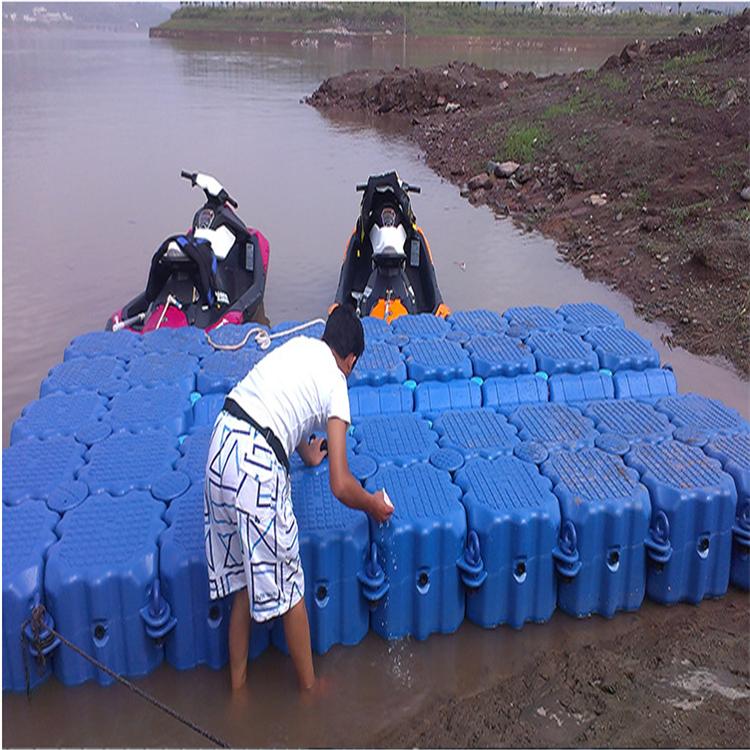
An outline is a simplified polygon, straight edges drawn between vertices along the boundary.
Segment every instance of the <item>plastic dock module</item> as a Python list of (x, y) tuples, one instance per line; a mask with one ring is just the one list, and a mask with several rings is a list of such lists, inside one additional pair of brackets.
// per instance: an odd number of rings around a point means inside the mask
[(26, 499), (55, 503), (55, 495), (59, 493), (71, 493), (83, 500), (88, 492), (85, 484), (75, 481), (77, 470), (83, 466), (85, 447), (70, 437), (53, 437), (45, 440), (33, 439), (23, 441), (3, 450), (2, 463), (2, 487), (3, 503), (7, 505), (15, 505)]
[(420, 339), (429, 339), (444, 338), (450, 333), (452, 329), (448, 322), (444, 319), (430, 314), (417, 314), (415, 315), (404, 315), (394, 320), (391, 326), (395, 334), (407, 336), (410, 341)]
[[(161, 640), (175, 624), (167, 602), (161, 597), (158, 576), (158, 538), (165, 525), (161, 518), (165, 506), (145, 492), (133, 492), (120, 497), (102, 495), (91, 498), (65, 515), (56, 528), (60, 540), (49, 548), (45, 573), (45, 587), (49, 610), (61, 635), (117, 673), (133, 677), (145, 675), (154, 669), (163, 659)], [(55, 655), (54, 672), (65, 685), (76, 685), (95, 678), (102, 684), (109, 684), (114, 680), (65, 646), (60, 646)]]
[(566, 331), (539, 331), (530, 335), (527, 342), (534, 355), (538, 370), (546, 372), (551, 375), (562, 373), (580, 373), (586, 371), (593, 371), (598, 369), (598, 358), (590, 344), (584, 341), (581, 337)]
[(473, 337), (467, 342), (466, 347), (470, 354), (474, 375), (484, 378), (489, 378), (494, 376), (513, 377), (529, 373), (534, 373), (536, 369), (536, 361), (530, 348), (520, 339), (505, 335), (488, 334)]
[(115, 357), (78, 357), (59, 364), (52, 369), (40, 386), (40, 396), (43, 397), (53, 393), (75, 393), (85, 391), (97, 392), (102, 395), (109, 396), (121, 390), (126, 390), (130, 385), (124, 380), (125, 372), (125, 363)]
[(557, 571), (560, 575), (558, 590), (558, 606), (569, 614), (579, 618), (596, 613), (610, 618), (619, 610), (634, 610), (639, 608), (644, 598), (646, 579), (646, 558), (644, 543), (648, 535), (651, 506), (648, 492), (640, 482), (636, 471), (626, 468), (620, 457), (595, 448), (554, 454), (542, 465), (542, 472), (552, 480), (561, 508), (561, 527), (558, 548), (555, 553)]
[(597, 434), (591, 419), (583, 416), (580, 412), (565, 405), (557, 403), (523, 405), (510, 414), (509, 421), (518, 428), (519, 438), (524, 441), (534, 441), (542, 444), (547, 450), (562, 449), (573, 450), (584, 447), (593, 447)]
[(380, 341), (367, 343), (363, 353), (357, 362), (348, 379), (350, 387), (366, 385), (375, 386), (381, 386), (388, 383), (403, 383), (406, 379), (407, 371), (403, 356), (397, 345)]
[(512, 454), (514, 446), (519, 443), (516, 428), (508, 423), (505, 417), (491, 409), (476, 409), (472, 410), (457, 410), (445, 412), (437, 418), (433, 426), (439, 437), (440, 446), (457, 450), (466, 458), (480, 456), (488, 458)]
[(212, 428), (219, 413), (223, 410), (223, 406), (227, 395), (223, 393), (210, 393), (199, 398), (193, 402), (192, 413), (192, 426), (191, 431), (205, 427)]
[(736, 519), (733, 528), (734, 541), (730, 575), (731, 583), (745, 590), (750, 589), (750, 433), (730, 436), (722, 436), (714, 439), (704, 447), (704, 452), (720, 461), (725, 472), (733, 478), (738, 496)]
[(114, 430), (123, 429), (136, 431), (162, 427), (177, 435), (186, 433), (192, 424), (192, 413), (190, 397), (184, 391), (168, 386), (158, 386), (156, 387), (136, 387), (113, 397), (109, 406), (110, 410), (106, 418)]
[(614, 374), (615, 397), (619, 399), (631, 398), (653, 404), (663, 397), (677, 394), (677, 383), (673, 372), (669, 367), (647, 369), (642, 371), (622, 370)]
[[(465, 557), (466, 567), (465, 580), (474, 590), (466, 599), (466, 614), (471, 621), (483, 627), (494, 627), (503, 623), (519, 629), (526, 621), (542, 622), (550, 618), (556, 606), (557, 590), (553, 552), (556, 547), (560, 525), (560, 509), (549, 480), (541, 476), (535, 465), (514, 457), (500, 457), (494, 460), (472, 459), (456, 474), (456, 483), (464, 490), (463, 502), (467, 513), (469, 536)], [(472, 534), (476, 535), (477, 545), (472, 540)]]
[(648, 404), (631, 400), (602, 400), (588, 405), (584, 412), (589, 417), (593, 419), (597, 430), (602, 434), (607, 433), (618, 435), (626, 439), (631, 444), (642, 442), (652, 443), (670, 439), (675, 429), (664, 414), (658, 412)]
[(564, 326), (565, 321), (563, 317), (550, 308), (539, 306), (529, 306), (527, 307), (512, 307), (505, 311), (504, 315), (510, 326), (518, 329), (525, 330), (530, 333), (535, 330), (561, 330)]
[(142, 336), (142, 344), (144, 353), (161, 353), (180, 352), (199, 357), (206, 356), (215, 350), (208, 344), (203, 329), (188, 326), (171, 329), (167, 328), (150, 331)]
[(624, 322), (620, 315), (606, 307), (595, 303), (572, 303), (561, 305), (556, 312), (563, 317), (568, 324), (587, 329), (607, 327), (624, 327)]
[(316, 653), (323, 654), (336, 644), (354, 645), (362, 640), (368, 631), (369, 615), (367, 600), (363, 597), (358, 576), (363, 570), (365, 557), (369, 547), (369, 529), (367, 515), (360, 511), (351, 510), (338, 501), (331, 493), (327, 462), (318, 467), (292, 472), (292, 498), (295, 516), (299, 526), (300, 553), (305, 579), (305, 599), (309, 617), (312, 645)]
[(193, 429), (179, 446), (180, 456), (175, 467), (179, 470), (187, 474), (193, 484), (202, 484), (205, 477), (205, 472), (212, 432), (212, 427), (207, 426)]
[(658, 353), (651, 343), (633, 331), (622, 328), (601, 328), (591, 330), (583, 336), (585, 340), (591, 343), (598, 356), (600, 366), (614, 372), (621, 370), (644, 370), (660, 366)]
[(167, 385), (178, 389), (188, 396), (196, 387), (196, 376), (199, 362), (198, 358), (181, 352), (168, 352), (166, 353), (152, 353), (137, 358), (129, 363), (126, 377), (131, 386), (141, 386), (150, 387)]
[[(232, 597), (210, 600), (207, 566), (204, 525), (204, 505), (202, 484), (192, 484), (188, 491), (173, 501), (164, 517), (168, 527), (161, 535), (159, 543), (159, 574), (162, 595), (169, 604), (176, 623), (165, 639), (165, 658), (176, 669), (188, 669), (204, 663), (215, 669), (223, 667), (228, 659), (228, 628)], [(254, 658), (266, 649), (270, 641), (270, 626), (254, 623), (251, 629), (250, 655)]]
[(69, 394), (53, 394), (32, 402), (24, 408), (19, 419), (12, 426), (10, 440), (11, 444), (30, 438), (45, 438), (55, 436), (72, 436), (81, 428), (101, 420), (107, 413), (106, 399), (93, 392)]
[(525, 374), (514, 377), (493, 377), (486, 380), (481, 386), (482, 394), (482, 406), (498, 409), (502, 413), (507, 414), (524, 404), (541, 403), (549, 401), (549, 391), (547, 378), (535, 375)]
[[(168, 488), (171, 481), (180, 482), (184, 474), (174, 477), (173, 467), (179, 457), (176, 437), (163, 430), (153, 430), (135, 434), (125, 431), (115, 432), (103, 440), (92, 445), (87, 454), (87, 463), (79, 472), (79, 479), (85, 482), (92, 494), (107, 492), (118, 495), (134, 490), (150, 490), (155, 486)], [(168, 493), (160, 498), (165, 501), (172, 499)], [(181, 491), (185, 491), (188, 486), (183, 483)], [(175, 484), (175, 492), (180, 488), (179, 484)]]
[(669, 441), (654, 445), (642, 444), (634, 447), (625, 457), (626, 463), (638, 471), (651, 496), (652, 510), (651, 528), (647, 544), (650, 560), (646, 592), (650, 598), (665, 604), (687, 601), (697, 603), (704, 598), (724, 595), (728, 587), (732, 547), (732, 529), (735, 522), (737, 495), (733, 479), (721, 469), (720, 462), (707, 456), (698, 448), (674, 441)]
[(397, 413), (412, 412), (414, 408), (414, 391), (405, 385), (389, 384), (380, 387), (364, 386), (357, 386), (349, 389), (349, 400), (352, 419), (357, 419), (361, 417)]
[(355, 449), (358, 454), (370, 455), (380, 465), (390, 464), (405, 465), (419, 461), (426, 461), (437, 448), (437, 435), (430, 428), (428, 422), (412, 414), (397, 414), (399, 415), (370, 417), (361, 419), (354, 427), (354, 437), (357, 443)]
[(369, 316), (361, 319), (366, 343), (377, 341), (388, 341), (393, 335), (393, 331), (390, 325), (384, 320)]
[(143, 347), (140, 335), (129, 331), (121, 331), (116, 333), (100, 331), (83, 334), (73, 339), (64, 352), (64, 361), (77, 357), (85, 357), (114, 356), (127, 362), (143, 353)]
[(457, 312), (450, 315), (447, 320), (453, 330), (462, 331), (471, 336), (483, 334), (503, 334), (507, 331), (508, 324), (506, 319), (496, 312), (483, 309), (464, 311)]
[(590, 401), (614, 399), (614, 388), (612, 375), (606, 371), (586, 372), (578, 374), (560, 374), (549, 377), (550, 401), (563, 402), (574, 405)]
[[(325, 327), (325, 323), (320, 321), (303, 329), (287, 335), (280, 336), (272, 341), (272, 347), (277, 347), (297, 336), (305, 336), (317, 339), (321, 338), (324, 332)], [(310, 321), (287, 321), (274, 326), (271, 330), (271, 334), (275, 335), (289, 331), (294, 328), (308, 323)]]
[(434, 381), (428, 381), (417, 385), (414, 392), (415, 400), (415, 411), (430, 418), (434, 417), (447, 410), (456, 409), (476, 408), (482, 406), (482, 397), (480, 385), (474, 379), (468, 380), (463, 379), (446, 382)]
[[(48, 510), (44, 503), (28, 501), (13, 507), (3, 506), (2, 519), (2, 560), (3, 582), (2, 605), (2, 634), (3, 690), (22, 691), (26, 689), (26, 681), (21, 636), (23, 624), (30, 618), (33, 608), (38, 604), (46, 604), (43, 587), (44, 568), (46, 551), (57, 539), (54, 530), (60, 516)], [(28, 652), (28, 676), (32, 688), (47, 678), (50, 672), (50, 661), (40, 675), (34, 656)], [(49, 653), (57, 646), (54, 641), (49, 644)], [(54, 623), (48, 620), (45, 625), (54, 627)]]
[(238, 351), (215, 351), (204, 358), (201, 362), (197, 378), (197, 389), (201, 394), (222, 393), (226, 394), (241, 380), (245, 377), (254, 366), (265, 356), (266, 352), (258, 349), (245, 348)]
[(708, 439), (720, 435), (730, 435), (750, 432), (750, 425), (742, 418), (738, 412), (725, 406), (721, 402), (693, 393), (680, 396), (666, 397), (656, 402), (656, 409), (667, 415), (672, 423), (693, 433), (700, 433)]
[(470, 378), (472, 374), (472, 364), (466, 351), (462, 346), (454, 341), (435, 339), (411, 341), (404, 349), (409, 377), (417, 382), (432, 380), (448, 381), (459, 378)]
[(366, 484), (371, 492), (385, 487), (396, 509), (388, 523), (377, 526), (371, 521), (371, 546), (363, 577), (364, 593), (374, 606), (370, 620), (371, 628), (386, 639), (412, 635), (421, 640), (436, 632), (454, 632), (463, 620), (465, 608), (465, 592), (458, 563), (463, 560), (466, 541), (466, 513), (460, 501), (461, 491), (451, 480), (449, 474), (425, 463), (406, 468), (388, 467), (380, 469)]

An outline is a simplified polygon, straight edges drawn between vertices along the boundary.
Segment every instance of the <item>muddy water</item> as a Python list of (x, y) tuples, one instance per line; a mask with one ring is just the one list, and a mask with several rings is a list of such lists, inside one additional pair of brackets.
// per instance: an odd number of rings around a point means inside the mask
[[(715, 396), (748, 414), (747, 386), (723, 366), (663, 347), (660, 327), (636, 319), (630, 302), (558, 261), (554, 244), (535, 234), (523, 234), (485, 208), (472, 207), (425, 166), (418, 150), (384, 122), (373, 123), (362, 117), (328, 118), (299, 102), (326, 76), (357, 67), (436, 63), (462, 56), (488, 65), (546, 73), (596, 65), (622, 46), (622, 40), (598, 40), (594, 45), (500, 46), (497, 50), (410, 46), (375, 50), (306, 48), (204, 49), (131, 35), (3, 34), (3, 440), (24, 404), (36, 397), (39, 383), (75, 334), (101, 328), (109, 314), (143, 287), (151, 254), (165, 235), (186, 228), (201, 197), (177, 176), (182, 168), (215, 174), (240, 202), (239, 215), (269, 235), (272, 251), (265, 310), (273, 322), (321, 315), (334, 294), (342, 249), (356, 218), (358, 198), (352, 187), (372, 173), (394, 169), (424, 191), (414, 198), (414, 209), (432, 244), (443, 295), (454, 308), (485, 307), (500, 310), (512, 305), (594, 300), (620, 311), (629, 325), (658, 343), (663, 357), (673, 363), (681, 387)], [(253, 665), (250, 692), (230, 704), (224, 674), (204, 669), (178, 674), (164, 666), (142, 684), (231, 742), (244, 745), (331, 745), (360, 743), (438, 696), (472, 691), (519, 665), (520, 654), (568, 637), (574, 643), (612, 632), (619, 621), (576, 623), (558, 614), (548, 626), (486, 632), (465, 624), (456, 636), (387, 645), (371, 634), (357, 649), (335, 648), (317, 664), (330, 683), (329, 699), (312, 707), (297, 701), (290, 661), (271, 651)], [(50, 744), (192, 746), (197, 738), (120, 689), (89, 685), (70, 691), (53, 682), (42, 687), (31, 704), (16, 696), (3, 696), (5, 744)], [(659, 616), (650, 606), (633, 618)]]

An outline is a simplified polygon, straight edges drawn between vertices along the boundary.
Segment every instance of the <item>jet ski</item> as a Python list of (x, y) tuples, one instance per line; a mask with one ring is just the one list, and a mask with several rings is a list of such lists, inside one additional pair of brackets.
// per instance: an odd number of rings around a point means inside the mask
[(421, 192), (420, 188), (402, 181), (394, 171), (384, 174), (370, 177), (366, 184), (357, 185), (355, 190), (363, 192), (360, 215), (346, 249), (334, 302), (331, 307), (348, 304), (362, 317), (371, 316), (390, 321), (405, 314), (430, 313), (443, 317), (450, 315), (450, 308), (444, 304), (438, 286), (430, 247), (422, 230), (417, 225), (408, 194)]
[(191, 228), (187, 233), (170, 236), (160, 246), (153, 256), (145, 290), (112, 315), (105, 326), (107, 330), (129, 329), (141, 333), (165, 327), (195, 326), (209, 330), (225, 323), (244, 323), (252, 320), (263, 299), (270, 253), (269, 242), (260, 231), (246, 226), (234, 211), (239, 205), (215, 178), (203, 173), (182, 171), (181, 176), (204, 191), (206, 202), (194, 215)]

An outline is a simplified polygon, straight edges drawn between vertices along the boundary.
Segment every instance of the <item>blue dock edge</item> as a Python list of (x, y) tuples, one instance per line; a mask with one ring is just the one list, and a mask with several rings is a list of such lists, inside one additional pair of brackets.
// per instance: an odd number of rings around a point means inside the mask
[[(645, 596), (665, 604), (721, 596), (729, 585), (750, 589), (750, 426), (736, 411), (698, 394), (679, 394), (675, 377), (649, 342), (626, 328), (619, 315), (598, 304), (578, 303), (554, 309), (539, 306), (455, 312), (446, 320), (419, 315), (393, 323), (365, 320), (366, 349), (349, 384), (353, 423), (347, 443), (354, 476), (370, 489), (387, 488), (397, 511), (385, 527), (341, 505), (331, 494), (326, 463), (312, 470), (293, 457), (292, 480), (313, 648), (318, 653), (360, 642), (370, 629), (386, 639), (454, 632), (466, 618), (485, 628), (546, 621), (557, 607), (576, 618), (637, 609)], [(179, 669), (226, 665), (229, 601), (209, 599), (203, 537), (203, 483), (210, 430), (233, 383), (278, 345), (262, 351), (252, 338), (237, 352), (216, 352), (199, 329), (178, 329), (145, 334), (93, 332), (74, 339), (12, 427), (10, 447), (3, 450), (3, 690), (25, 690), (21, 631), (36, 604), (45, 605), (51, 626), (108, 667), (130, 677), (144, 676), (164, 661)], [(32, 687), (53, 675), (68, 686), (92, 680), (108, 685), (112, 679), (53, 640), (48, 645), (46, 667), (29, 673)], [(252, 629), (251, 659), (273, 646), (286, 650), (279, 622)], [(214, 337), (229, 344), (241, 340), (251, 326), (227, 326)]]

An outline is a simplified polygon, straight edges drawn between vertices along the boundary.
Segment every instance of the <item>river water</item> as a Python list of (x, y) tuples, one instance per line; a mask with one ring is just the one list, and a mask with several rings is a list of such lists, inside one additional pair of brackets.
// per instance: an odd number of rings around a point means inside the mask
[[(501, 311), (512, 305), (596, 301), (616, 309), (631, 327), (650, 338), (673, 365), (682, 391), (697, 390), (750, 414), (747, 385), (723, 364), (665, 348), (659, 339), (665, 328), (636, 318), (629, 300), (559, 261), (554, 244), (535, 233), (524, 234), (483, 207), (473, 207), (425, 165), (420, 150), (386, 123), (363, 116), (329, 117), (300, 102), (326, 77), (355, 68), (440, 64), (459, 57), (508, 70), (530, 70), (540, 75), (596, 66), (622, 47), (622, 39), (545, 41), (509, 40), (494, 49), (396, 43), (374, 50), (355, 47), (319, 48), (283, 45), (231, 49), (149, 39), (143, 35), (72, 32), (3, 33), (3, 443), (7, 446), (10, 427), (74, 335), (102, 328), (107, 317), (144, 287), (151, 255), (165, 235), (186, 229), (203, 196), (178, 177), (181, 168), (215, 175), (240, 203), (239, 216), (269, 236), (272, 254), (264, 308), (272, 322), (323, 315), (335, 291), (342, 252), (357, 215), (359, 198), (353, 187), (371, 174), (396, 169), (403, 178), (422, 187), (412, 206), (430, 241), (444, 298), (454, 309), (485, 307)], [(387, 645), (371, 634), (357, 649), (336, 648), (317, 662), (319, 671), (331, 679), (331, 698), (312, 706), (297, 701), (290, 662), (275, 652), (266, 654), (251, 669), (251, 689), (240, 701), (228, 702), (225, 674), (204, 669), (178, 675), (166, 666), (145, 680), (145, 685), (237, 745), (328, 745), (360, 743), (435, 697), (475, 690), (514, 663), (514, 651), (541, 648), (551, 639), (583, 637), (582, 626), (557, 615), (549, 626), (525, 628), (522, 634), (482, 631), (466, 623), (456, 636)], [(41, 688), (30, 705), (18, 696), (3, 696), (4, 744), (193, 745), (196, 737), (117, 688), (64, 689), (52, 681)], [(585, 637), (594, 637), (608, 625), (587, 623)]]

